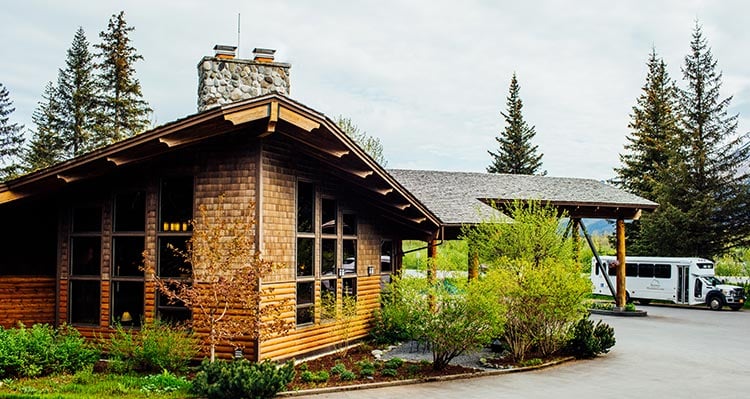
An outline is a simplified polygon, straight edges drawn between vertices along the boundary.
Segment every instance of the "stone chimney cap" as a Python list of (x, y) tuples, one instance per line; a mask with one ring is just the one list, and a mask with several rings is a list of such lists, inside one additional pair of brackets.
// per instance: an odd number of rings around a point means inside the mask
[(259, 48), (254, 48), (253, 51), (254, 56), (254, 60), (260, 62), (273, 62), (274, 58), (274, 55), (276, 51), (275, 49)]
[(236, 54), (237, 46), (221, 45), (216, 44), (213, 48), (215, 52), (215, 57), (219, 58), (230, 59), (235, 58)]

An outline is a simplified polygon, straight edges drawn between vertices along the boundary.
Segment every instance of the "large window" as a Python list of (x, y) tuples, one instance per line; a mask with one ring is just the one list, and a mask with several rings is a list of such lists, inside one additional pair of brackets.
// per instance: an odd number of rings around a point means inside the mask
[[(191, 265), (187, 263), (180, 253), (186, 250), (188, 241), (192, 235), (193, 202), (193, 177), (173, 177), (163, 179), (160, 184), (159, 203), (159, 218), (157, 240), (157, 272), (160, 277), (175, 280), (187, 280), (192, 276)], [(165, 321), (174, 322), (184, 321), (190, 318), (190, 311), (182, 303), (171, 303), (162, 295), (157, 295), (157, 317)]]
[(111, 288), (112, 306), (111, 321), (126, 326), (140, 326), (144, 310), (144, 273), (142, 269), (143, 261), (143, 252), (145, 248), (145, 190), (128, 190), (115, 193), (113, 204), (113, 215)]
[(98, 204), (91, 206), (82, 206), (73, 208), (71, 218), (69, 277), (69, 319), (71, 324), (82, 325), (100, 325), (101, 272), (102, 209)]
[(319, 314), (320, 321), (329, 320), (335, 317), (336, 308), (340, 305), (340, 295), (356, 298), (357, 284), (357, 216), (352, 212), (342, 209), (339, 202), (334, 198), (318, 194), (315, 185), (309, 182), (299, 181), (297, 187), (296, 257), (297, 297), (297, 313), (296, 320), (298, 326), (315, 323), (315, 304), (319, 303), (321, 307)]

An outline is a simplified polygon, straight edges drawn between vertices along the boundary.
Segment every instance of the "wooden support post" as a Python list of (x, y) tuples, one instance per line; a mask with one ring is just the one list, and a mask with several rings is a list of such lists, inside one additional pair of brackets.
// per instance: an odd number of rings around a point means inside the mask
[(616, 288), (617, 292), (616, 305), (620, 310), (624, 310), (626, 302), (627, 291), (626, 282), (626, 256), (625, 233), (625, 224), (623, 219), (617, 219), (616, 226), (616, 255), (618, 263), (616, 281), (617, 281)]
[(468, 281), (476, 280), (479, 275), (479, 256), (478, 252), (475, 247), (470, 244), (468, 252)]
[(434, 237), (428, 241), (427, 252), (427, 274), (428, 282), (431, 284), (435, 283), (437, 276), (437, 241)]
[(572, 221), (571, 232), (572, 240), (574, 248), (573, 257), (576, 264), (580, 264), (580, 229), (579, 225), (581, 220), (575, 217)]

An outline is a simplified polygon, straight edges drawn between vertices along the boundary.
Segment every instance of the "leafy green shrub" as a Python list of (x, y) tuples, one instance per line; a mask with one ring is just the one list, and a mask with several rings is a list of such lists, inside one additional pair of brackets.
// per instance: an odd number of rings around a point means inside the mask
[(610, 310), (610, 311), (614, 309), (614, 304), (609, 302), (600, 302), (592, 301), (594, 302), (589, 302), (587, 306), (589, 309), (606, 310)]
[(325, 370), (321, 370), (317, 372), (313, 372), (308, 370), (301, 373), (300, 378), (303, 382), (322, 383), (327, 381), (330, 377), (329, 373)]
[(385, 369), (381, 370), (381, 374), (382, 376), (386, 376), (395, 377), (397, 374), (398, 373), (396, 369), (388, 368), (383, 368)]
[(198, 354), (198, 348), (191, 332), (183, 328), (174, 327), (157, 319), (153, 322), (144, 323), (140, 330), (127, 329), (117, 325), (114, 333), (110, 334), (109, 339), (104, 341), (104, 347), (109, 354), (111, 372), (121, 373), (133, 371), (144, 372), (158, 372), (165, 370), (172, 372), (184, 372), (192, 358)]
[(376, 368), (375, 364), (367, 360), (362, 360), (357, 363), (360, 369), (360, 376), (365, 377), (369, 377), (374, 376)]
[(571, 338), (567, 344), (567, 352), (578, 358), (592, 358), (601, 353), (607, 353), (611, 347), (615, 345), (614, 329), (607, 324), (600, 321), (595, 324), (586, 315), (576, 323), (572, 328)]
[(348, 371), (345, 365), (341, 363), (337, 363), (337, 364), (333, 366), (330, 370), (330, 374), (335, 375), (340, 375), (344, 372)]
[(141, 391), (148, 394), (154, 393), (155, 394), (159, 394), (181, 390), (190, 388), (191, 383), (184, 378), (186, 377), (178, 377), (166, 370), (165, 370), (160, 374), (151, 375), (143, 377), (143, 384), (141, 388)]
[(398, 357), (394, 357), (386, 361), (384, 365), (385, 368), (398, 369), (403, 365), (404, 361)]
[(541, 365), (543, 363), (541, 359), (539, 358), (533, 358), (531, 359), (527, 359), (518, 363), (523, 367), (528, 367)]
[(624, 308), (625, 311), (629, 311), (631, 312), (636, 311), (636, 307), (634, 303), (627, 303)]
[(91, 368), (99, 357), (99, 352), (86, 342), (74, 328), (64, 325), (57, 330), (46, 324), (35, 324), (30, 329), (21, 324), (16, 328), (7, 330), (0, 327), (0, 377), (32, 377), (62, 372), (71, 373), (87, 368)]
[(416, 364), (409, 364), (407, 368), (407, 373), (411, 376), (413, 376), (420, 372), (421, 368), (420, 365)]
[(356, 374), (351, 371), (347, 370), (344, 370), (340, 375), (340, 379), (343, 381), (351, 381), (356, 379)]
[(295, 374), (293, 362), (290, 361), (281, 366), (267, 360), (260, 363), (254, 363), (242, 358), (242, 360), (226, 362), (218, 361), (211, 363), (207, 361), (203, 362), (192, 383), (191, 392), (198, 395), (209, 399), (250, 398), (272, 398), (279, 392), (285, 389), (286, 385), (293, 380)]

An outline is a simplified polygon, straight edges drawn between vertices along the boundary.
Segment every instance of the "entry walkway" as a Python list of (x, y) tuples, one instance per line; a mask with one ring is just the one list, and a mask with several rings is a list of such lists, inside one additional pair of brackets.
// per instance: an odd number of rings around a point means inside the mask
[(452, 381), (317, 395), (309, 398), (348, 398), (367, 399), (399, 398), (420, 399), (451, 398), (460, 399), (483, 398), (568, 398), (572, 399), (591, 398), (666, 398), (745, 397), (750, 388), (750, 380), (747, 376), (750, 364), (750, 310), (712, 312), (703, 308), (681, 308), (654, 306), (640, 306), (650, 314), (645, 318), (623, 318), (599, 316), (615, 328), (617, 343), (610, 353), (594, 360), (578, 361), (539, 371)]

